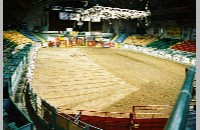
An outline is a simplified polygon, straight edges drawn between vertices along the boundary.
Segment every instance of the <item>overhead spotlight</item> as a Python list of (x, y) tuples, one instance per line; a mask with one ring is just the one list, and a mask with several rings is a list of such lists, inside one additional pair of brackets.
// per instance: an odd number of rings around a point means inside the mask
[(129, 9), (121, 9), (121, 18), (127, 19), (129, 16), (128, 17), (129, 11)]
[(101, 6), (97, 6), (99, 5), (92, 7), (97, 11), (101, 11), (103, 7)]
[(82, 21), (78, 21), (77, 24), (78, 26), (82, 26), (84, 23)]
[(91, 21), (91, 18), (87, 15), (85, 15), (81, 17), (81, 21)]
[(103, 10), (105, 12), (109, 12), (110, 13), (112, 9), (111, 7), (104, 7)]
[(94, 16), (94, 14), (91, 18), (91, 22), (101, 22), (101, 17), (97, 16)]
[[(87, 9), (79, 8), (73, 9), (75, 8), (69, 7), (64, 7), (63, 12), (65, 11), (70, 13), (70, 20), (74, 20), (79, 21), (81, 17), (81, 21), (85, 21), (100, 22), (102, 18), (103, 20), (116, 19), (138, 19), (139, 22), (142, 22), (145, 17), (146, 21), (146, 25), (147, 24), (151, 23), (148, 21), (151, 14), (150, 10), (148, 8), (148, 4), (147, 2), (145, 9), (145, 11), (140, 11), (127, 9), (115, 8), (109, 7), (105, 7), (97, 5)], [(60, 6), (54, 6), (53, 5), (52, 10), (60, 10), (63, 8)], [(87, 1), (82, 1), (84, 2), (87, 4), (88, 4)]]
[(95, 11), (95, 9), (94, 8), (90, 8), (89, 10), (88, 8), (89, 13), (94, 13)]
[(76, 8), (76, 12), (78, 13), (82, 13), (84, 11), (83, 8)]
[(60, 6), (52, 6), (51, 10), (62, 10), (62, 7)]
[(82, 14), (83, 15), (88, 15), (89, 13), (89, 9), (87, 9), (83, 11)]
[(75, 10), (71, 7), (64, 7), (64, 11), (71, 12)]
[(70, 13), (70, 20), (80, 21), (81, 16), (79, 15), (81, 14), (75, 13)]
[(145, 9), (146, 10), (148, 10), (148, 4), (146, 4)]
[(111, 16), (112, 14), (111, 19), (120, 19), (118, 18), (122, 15), (120, 15), (121, 9), (119, 8), (113, 8), (111, 12)]

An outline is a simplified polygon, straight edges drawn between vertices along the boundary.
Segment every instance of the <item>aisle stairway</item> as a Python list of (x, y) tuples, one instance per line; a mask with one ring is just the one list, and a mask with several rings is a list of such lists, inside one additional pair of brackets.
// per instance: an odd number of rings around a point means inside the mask
[(40, 42), (42, 41), (31, 32), (27, 30), (20, 30), (20, 33), (24, 34), (23, 35), (36, 42)]

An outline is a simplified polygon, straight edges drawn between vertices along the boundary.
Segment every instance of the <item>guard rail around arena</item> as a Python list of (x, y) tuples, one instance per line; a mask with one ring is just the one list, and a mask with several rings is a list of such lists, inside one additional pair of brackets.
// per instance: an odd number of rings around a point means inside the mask
[(196, 67), (194, 66), (190, 66), (189, 71), (188, 71), (183, 85), (179, 94), (178, 98), (174, 107), (172, 111), (172, 113), (165, 127), (165, 130), (184, 130), (186, 128), (187, 120), (187, 115), (189, 108), (190, 103), (192, 96), (193, 87), (193, 83), (196, 71)]

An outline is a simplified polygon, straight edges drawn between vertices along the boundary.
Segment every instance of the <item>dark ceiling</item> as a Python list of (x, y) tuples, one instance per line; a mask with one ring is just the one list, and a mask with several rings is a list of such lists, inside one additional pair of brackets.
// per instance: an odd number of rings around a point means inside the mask
[[(196, 1), (194, 0), (4, 0), (3, 3), (3, 19), (5, 22), (11, 20), (15, 20), (14, 16), (17, 16), (18, 22), (20, 18), (22, 19), (25, 17), (26, 11), (34, 5), (34, 6), (40, 4), (44, 4), (44, 9), (48, 10), (48, 8), (54, 5), (57, 5), (65, 7), (68, 6), (68, 7), (81, 8), (86, 7), (84, 8), (89, 8), (93, 6), (98, 5), (108, 7), (124, 8), (128, 9), (141, 10), (145, 10), (145, 7), (146, 3), (149, 3), (149, 8), (151, 11), (151, 16), (152, 21), (165, 20), (169, 20), (171, 19), (180, 21), (184, 19), (187, 21), (196, 21)], [(87, 7), (84, 6), (86, 1), (88, 2), (88, 3)], [(20, 14), (20, 16), (18, 15), (14, 15), (16, 14)]]

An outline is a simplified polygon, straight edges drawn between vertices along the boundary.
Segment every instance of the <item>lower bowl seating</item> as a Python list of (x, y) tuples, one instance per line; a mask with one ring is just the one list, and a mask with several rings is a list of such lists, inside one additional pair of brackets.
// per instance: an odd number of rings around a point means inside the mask
[(173, 49), (183, 51), (189, 52), (196, 53), (196, 42), (194, 41), (184, 41), (186, 42), (179, 43), (171, 47), (171, 49)]
[(13, 42), (17, 43), (18, 45), (28, 43), (34, 43), (34, 41), (33, 41), (20, 33), (16, 31), (4, 31), (3, 33), (3, 37), (8, 39)]
[(122, 43), (133, 45), (139, 45), (144, 46), (150, 43), (155, 40), (156, 40), (156, 37), (152, 35), (145, 35), (143, 36), (130, 36)]
[(170, 47), (171, 46), (172, 46), (178, 42), (180, 42), (180, 40), (178, 39), (164, 38), (162, 38), (162, 39), (154, 41), (146, 46), (149, 47), (160, 49), (166, 49)]

